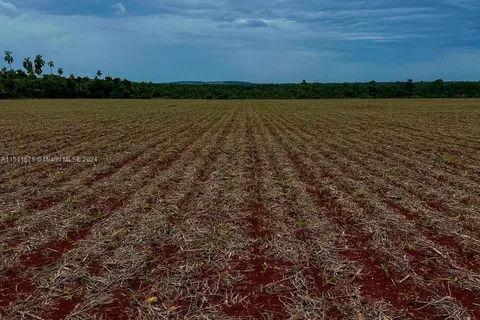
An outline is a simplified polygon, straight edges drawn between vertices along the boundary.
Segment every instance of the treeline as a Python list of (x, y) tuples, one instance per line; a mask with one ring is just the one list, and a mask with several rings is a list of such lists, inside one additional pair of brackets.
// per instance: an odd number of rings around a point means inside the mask
[[(62, 68), (58, 68), (57, 74), (53, 74), (54, 62), (46, 63), (41, 55), (37, 55), (33, 61), (26, 57), (23, 62), (24, 70), (13, 70), (11, 66), (14, 60), (10, 51), (5, 51), (5, 60), (10, 68), (3, 68), (0, 73), (0, 99), (29, 98), (119, 98), (126, 99), (130, 98), (141, 99), (161, 98), (170, 99), (319, 99), (342, 98), (480, 98), (480, 82), (446, 82), (440, 79), (430, 82), (414, 82), (410, 79), (404, 82), (387, 82), (377, 83), (373, 81), (366, 83), (308, 83), (304, 81), (299, 84), (253, 84), (249, 83), (221, 84), (198, 83), (194, 84), (156, 84), (149, 82), (134, 82), (124, 79), (108, 77), (102, 78), (102, 73), (99, 69), (95, 78), (70, 76), (64, 77)], [(50, 74), (42, 74), (45, 66), (50, 67)]]

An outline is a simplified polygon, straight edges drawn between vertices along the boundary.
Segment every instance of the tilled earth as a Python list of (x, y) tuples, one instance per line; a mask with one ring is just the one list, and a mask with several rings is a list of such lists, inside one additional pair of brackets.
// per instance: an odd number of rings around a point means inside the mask
[[(431, 319), (480, 319), (480, 100), (201, 101), (159, 100), (133, 101), (123, 100), (27, 100), (0, 102), (0, 319)], [(19, 156), (66, 157), (61, 161), (19, 162)]]

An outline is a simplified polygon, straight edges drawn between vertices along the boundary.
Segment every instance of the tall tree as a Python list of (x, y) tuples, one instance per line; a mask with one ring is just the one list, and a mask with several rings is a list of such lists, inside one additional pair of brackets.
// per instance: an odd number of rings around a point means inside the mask
[(369, 87), (369, 94), (371, 98), (376, 98), (377, 94), (377, 92), (376, 81), (372, 80), (371, 82), (370, 80)]
[(53, 74), (53, 70), (54, 66), (55, 66), (53, 61), (49, 61), (48, 64), (48, 68), (49, 66), (51, 70), (51, 74)]
[(98, 78), (101, 78), (102, 74), (102, 71), (101, 70), (97, 70), (97, 73), (96, 74)]
[(37, 76), (40, 76), (43, 72), (42, 68), (45, 66), (45, 62), (42, 55), (38, 54), (39, 55), (36, 55), (34, 62), (35, 70), (35, 74), (37, 74)]
[(62, 76), (64, 72), (63, 69), (64, 68), (59, 67), (57, 72), (58, 72), (59, 75)]
[(5, 51), (5, 55), (4, 59), (9, 65), (11, 71), (12, 69), (12, 67), (11, 66), (14, 61), (14, 59), (12, 55), (12, 51)]
[(22, 70), (20, 69), (19, 68), (16, 72), (17, 77), (22, 78), (27, 78), (27, 74)]
[(414, 84), (412, 79), (407, 79), (406, 86), (405, 84), (405, 89), (407, 97), (411, 97), (413, 94), (414, 88)]
[(29, 57), (27, 58), (25, 58), (23, 62), (23, 66), (24, 68), (30, 76), (33, 75), (33, 64)]

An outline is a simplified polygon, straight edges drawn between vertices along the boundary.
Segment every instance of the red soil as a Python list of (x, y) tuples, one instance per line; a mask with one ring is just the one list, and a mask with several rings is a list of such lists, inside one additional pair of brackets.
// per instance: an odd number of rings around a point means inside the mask
[[(113, 319), (126, 320), (134, 318), (137, 316), (136, 306), (141, 303), (151, 295), (155, 295), (154, 293), (148, 292), (153, 283), (146, 280), (143, 276), (139, 276), (138, 278), (132, 279), (114, 290), (112, 300), (108, 303), (97, 308), (92, 311), (96, 316), (100, 315), (105, 319)], [(152, 260), (147, 263), (148, 270), (145, 271), (151, 274), (152, 278), (159, 276), (161, 276), (161, 272), (157, 272), (155, 268), (160, 265), (167, 267), (176, 260), (181, 258), (180, 249), (178, 246), (170, 245), (166, 245), (162, 246), (152, 245)]]
[(20, 257), (21, 261), (26, 268), (40, 268), (44, 267), (49, 264), (55, 263), (57, 261), (62, 257), (64, 253), (72, 249), (75, 245), (78, 240), (86, 238), (90, 232), (90, 227), (86, 227), (75, 231), (70, 231), (65, 238), (57, 239), (47, 244), (43, 250), (30, 253), (24, 255)]
[(137, 154), (131, 156), (117, 163), (113, 164), (112, 163), (112, 168), (107, 169), (103, 172), (96, 173), (92, 178), (85, 182), (85, 186), (91, 186), (95, 183), (105, 179), (109, 177), (115, 173), (119, 171), (119, 169), (123, 167), (128, 165), (138, 159), (138, 157), (145, 153), (148, 150), (145, 150)]
[[(80, 229), (68, 232), (66, 237), (59, 238), (48, 243), (44, 248), (21, 256), (20, 260), (23, 265), (20, 270), (26, 270), (30, 268), (43, 268), (60, 260), (63, 255), (74, 248), (79, 240), (84, 239), (89, 235), (94, 221), (93, 221)], [(109, 197), (96, 208), (91, 208), (91, 212), (97, 213), (100, 212), (109, 212), (114, 210), (123, 204), (124, 200)], [(11, 301), (15, 300), (20, 295), (16, 293), (11, 293), (9, 300)], [(10, 279), (7, 277), (5, 281), (9, 283), (15, 282), (15, 278)], [(105, 215), (96, 219), (103, 219)], [(93, 272), (96, 272), (94, 267)]]
[(155, 161), (154, 166), (156, 173), (167, 170), (174, 162), (180, 159), (181, 155), (183, 152), (187, 147), (181, 149), (180, 151), (173, 154), (165, 159)]
[[(19, 269), (21, 272), (26, 271), (31, 268), (43, 268), (60, 260), (64, 253), (73, 249), (78, 241), (87, 237), (90, 233), (91, 226), (87, 226), (76, 231), (69, 231), (66, 237), (60, 238), (50, 242), (43, 249), (20, 256), (20, 260), (23, 265)], [(32, 293), (36, 288), (36, 287), (32, 279), (23, 279), (15, 270), (6, 271), (6, 276), (1, 279), (1, 292), (6, 291), (4, 299), (0, 295), (0, 301), (4, 301), (5, 304), (16, 300), (26, 293)], [(62, 308), (68, 303), (62, 301), (60, 304)], [(17, 288), (14, 287), (18, 284)]]
[(221, 135), (217, 137), (215, 143), (210, 151), (207, 156), (206, 163), (207, 165), (203, 167), (199, 170), (198, 176), (200, 181), (203, 182), (207, 181), (208, 178), (213, 170), (212, 164), (216, 162), (218, 158), (221, 153), (221, 150), (226, 141), (226, 139), (233, 126), (233, 122), (231, 122), (227, 127), (223, 129)]
[(62, 320), (66, 318), (75, 308), (81, 301), (81, 299), (74, 295), (70, 300), (66, 297), (57, 298), (50, 302), (46, 305), (42, 307), (43, 311), (39, 315), (42, 319), (57, 320)]
[[(366, 273), (366, 278), (362, 273), (353, 281), (360, 286), (364, 295), (369, 299), (378, 300), (382, 299), (389, 302), (394, 308), (407, 312), (414, 318), (420, 318), (429, 319), (436, 312), (428, 308), (418, 309), (420, 302), (429, 302), (432, 298), (432, 292), (412, 284), (409, 279), (399, 284), (400, 279), (395, 270), (379, 257), (375, 255), (375, 250), (370, 246), (372, 236), (360, 233), (356, 228), (349, 227), (346, 234), (350, 249), (342, 251), (342, 256), (351, 260), (361, 262), (364, 267), (363, 273)], [(341, 227), (348, 227), (349, 218), (355, 222), (355, 217), (345, 217), (340, 207), (336, 202), (336, 197), (331, 194), (329, 190), (314, 188), (315, 175), (306, 168), (297, 154), (290, 152), (288, 156), (298, 169), (301, 180), (311, 187), (307, 191), (316, 197), (318, 206), (326, 208), (333, 213), (333, 219)], [(474, 304), (477, 301), (475, 295), (468, 291), (460, 289), (456, 289), (458, 300), (476, 316), (480, 311)], [(437, 269), (424, 269), (424, 278), (437, 279), (442, 277), (443, 272)], [(417, 218), (407, 210), (392, 202), (386, 202), (392, 209), (403, 214), (409, 219)], [(453, 239), (436, 239), (442, 244), (458, 248), (458, 242), (454, 242)], [(436, 285), (435, 291), (445, 296), (454, 295), (453, 291), (447, 291)], [(388, 268), (389, 275), (381, 268), (382, 264)]]
[(402, 310), (415, 318), (429, 318), (432, 314), (427, 308), (419, 310), (417, 309), (423, 306), (418, 301), (431, 301), (431, 292), (417, 286), (408, 280), (400, 283), (403, 277), (397, 273), (394, 267), (390, 265), (381, 257), (376, 255), (374, 250), (370, 246), (370, 236), (358, 236), (350, 235), (348, 238), (349, 248), (342, 251), (341, 256), (350, 260), (361, 262), (363, 269), (355, 279), (353, 283), (360, 287), (364, 297), (375, 301), (382, 300), (388, 302), (397, 310)]
[(23, 277), (18, 271), (14, 270), (7, 270), (3, 276), (0, 272), (1, 277), (0, 280), (0, 307), (6, 307), (18, 297), (26, 296), (31, 293), (35, 291), (36, 287), (35, 283), (32, 278), (27, 277)]
[(455, 284), (449, 281), (452, 277), (439, 267), (437, 260), (432, 258), (433, 254), (435, 258), (438, 253), (427, 253), (416, 251), (409, 249), (404, 249), (407, 253), (411, 255), (413, 259), (411, 265), (416, 271), (420, 275), (425, 279), (435, 281), (435, 285), (432, 289), (441, 296), (450, 296), (454, 298), (470, 311), (476, 318), (480, 318), (480, 309), (478, 305), (480, 302), (480, 292), (473, 292), (468, 290), (455, 287)]
[[(244, 259), (235, 262), (232, 269), (223, 271), (237, 277), (241, 275), (242, 279), (235, 288), (235, 294), (239, 294), (239, 297), (246, 299), (241, 303), (223, 305), (222, 309), (227, 316), (236, 317), (253, 317), (257, 319), (273, 314), (275, 319), (286, 319), (285, 308), (280, 298), (278, 293), (275, 292), (276, 288), (270, 284), (278, 282), (287, 278), (293, 264), (282, 261), (264, 258), (262, 252), (258, 252)], [(288, 282), (282, 283), (287, 284)]]
[(295, 231), (295, 237), (299, 240), (306, 242), (311, 241), (315, 241), (316, 238), (314, 233), (310, 230), (305, 228), (300, 228), (296, 230)]
[(246, 218), (245, 218), (249, 225), (248, 232), (250, 236), (258, 238), (267, 238), (272, 232), (267, 229), (265, 229), (262, 225), (261, 217), (267, 216), (263, 203), (252, 203), (248, 209)]
[[(426, 280), (435, 280), (433, 286), (428, 290), (414, 284), (409, 280), (400, 283), (402, 277), (400, 272), (394, 267), (388, 265), (388, 261), (386, 261), (379, 256), (375, 255), (375, 251), (371, 246), (372, 239), (370, 235), (361, 234), (353, 230), (349, 230), (347, 237), (349, 248), (345, 250), (341, 253), (343, 257), (360, 262), (365, 267), (359, 277), (355, 279), (354, 283), (358, 284), (362, 289), (363, 294), (368, 298), (376, 300), (383, 300), (389, 302), (392, 306), (398, 310), (403, 310), (415, 318), (420, 318), (429, 319), (436, 312), (430, 308), (425, 308), (419, 309), (421, 306), (435, 298), (431, 290), (441, 296), (452, 296), (472, 313), (476, 316), (480, 315), (480, 310), (473, 304), (478, 302), (479, 295), (464, 289), (455, 288), (448, 284), (448, 280), (442, 280), (443, 284), (438, 282), (439, 279), (448, 279), (449, 277), (445, 273), (435, 262), (428, 264), (424, 263), (423, 253), (408, 249), (404, 250), (415, 259), (411, 262), (411, 267)], [(382, 264), (386, 268), (387, 272), (382, 268)]]
[(28, 211), (33, 210), (44, 210), (49, 208), (53, 206), (54, 204), (54, 198), (51, 196), (46, 196), (39, 198), (31, 201), (31, 202), (27, 204), (26, 208)]
[(14, 223), (14, 221), (9, 221), (11, 222), (5, 222), (7, 223), (0, 224), (0, 231), (3, 231), (12, 227), (13, 227)]
[(85, 186), (89, 187), (93, 185), (93, 184), (102, 180), (114, 174), (117, 171), (113, 168), (110, 168), (103, 172), (95, 173), (92, 178), (91, 178), (84, 183)]
[(446, 210), (443, 203), (441, 201), (437, 200), (425, 200), (426, 204), (431, 208), (440, 212), (445, 212)]
[(248, 173), (248, 178), (246, 187), (246, 191), (252, 196), (246, 209), (246, 215), (245, 220), (250, 226), (247, 231), (250, 236), (257, 238), (266, 238), (272, 233), (266, 228), (262, 227), (262, 220), (267, 219), (269, 215), (267, 212), (263, 203), (263, 192), (261, 184), (261, 174), (264, 163), (259, 157), (258, 150), (253, 132), (250, 124), (248, 124), (246, 133), (247, 135), (247, 139), (250, 143), (247, 149), (247, 156), (250, 161), (246, 166), (246, 170)]
[(98, 197), (95, 199), (91, 199), (85, 202), (85, 207), (89, 207), (89, 213), (93, 215), (97, 215), (99, 213), (109, 213), (114, 211), (122, 206), (132, 195), (127, 194), (119, 197), (109, 197), (104, 200), (99, 201)]
[(418, 216), (417, 216), (409, 211), (409, 210), (398, 204), (394, 202), (389, 200), (385, 200), (385, 202), (393, 211), (398, 212), (402, 214), (409, 220), (414, 220), (418, 219)]
[(456, 252), (461, 260), (462, 261), (457, 261), (469, 269), (474, 268), (474, 270), (480, 270), (480, 265), (476, 258), (476, 254), (478, 254), (464, 246), (462, 246), (456, 238), (449, 236), (442, 236), (427, 232), (424, 232), (424, 235), (429, 239), (438, 244), (449, 248)]
[(87, 268), (89, 272), (92, 276), (99, 276), (102, 270), (102, 266), (99, 260), (97, 259), (93, 259), (95, 260), (90, 260), (90, 262), (88, 264)]
[(326, 280), (321, 273), (319, 269), (314, 266), (309, 266), (309, 268), (304, 272), (312, 279), (316, 289), (317, 290), (313, 292), (319, 296), (327, 292), (332, 289), (334, 285), (326, 281)]
[(460, 301), (464, 307), (468, 308), (473, 315), (475, 319), (480, 319), (480, 292), (473, 292), (466, 290), (448, 286), (448, 283), (445, 283), (448, 289), (448, 293), (458, 301)]
[[(477, 253), (472, 250), (470, 250), (459, 242), (457, 238), (450, 236), (441, 236), (426, 228), (422, 227), (420, 232), (427, 238), (435, 243), (448, 248), (454, 251), (458, 256), (456, 261), (466, 268), (472, 270), (478, 270), (480, 266), (477, 260)], [(419, 217), (400, 205), (395, 203), (391, 201), (385, 201), (389, 207), (395, 211), (400, 213), (404, 215), (408, 220), (418, 220)]]
[(180, 247), (171, 244), (167, 244), (167, 245), (160, 246), (156, 245), (152, 245), (153, 256), (153, 260), (157, 262), (158, 263), (163, 264), (167, 262), (172, 262), (178, 260), (181, 256)]
[(129, 286), (124, 286), (114, 291), (112, 298), (109, 303), (105, 304), (100, 307), (93, 309), (92, 313), (95, 314), (95, 318), (107, 319), (126, 320), (136, 318), (138, 314), (135, 310), (135, 306), (138, 302), (133, 299), (132, 294), (128, 289), (138, 291), (141, 287), (141, 285), (136, 283), (129, 283)]

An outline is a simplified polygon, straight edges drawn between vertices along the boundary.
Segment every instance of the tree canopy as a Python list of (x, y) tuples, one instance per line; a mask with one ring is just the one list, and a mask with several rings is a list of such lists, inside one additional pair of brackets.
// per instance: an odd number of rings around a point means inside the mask
[[(94, 78), (76, 76), (72, 74), (68, 77), (63, 77), (64, 71), (61, 67), (57, 69), (58, 75), (53, 75), (54, 61), (49, 61), (47, 65), (42, 55), (38, 54), (33, 61), (28, 57), (24, 59), (22, 65), (25, 70), (14, 70), (10, 68), (14, 59), (11, 51), (5, 51), (5, 59), (11, 70), (4, 67), (0, 73), (0, 98), (137, 98), (148, 99), (152, 98), (187, 99), (309, 99), (352, 98), (480, 98), (480, 81), (470, 81), (448, 82), (438, 79), (432, 82), (415, 82), (411, 79), (401, 82), (335, 83), (310, 83), (304, 80), (300, 83), (290, 84), (256, 84), (241, 82), (203, 83), (199, 82), (181, 83), (171, 83), (133, 82), (126, 79), (114, 78), (110, 76), (102, 77), (102, 71), (98, 70)], [(50, 75), (43, 75), (43, 68), (46, 64), (50, 69)]]

